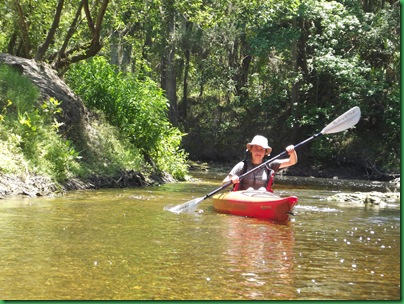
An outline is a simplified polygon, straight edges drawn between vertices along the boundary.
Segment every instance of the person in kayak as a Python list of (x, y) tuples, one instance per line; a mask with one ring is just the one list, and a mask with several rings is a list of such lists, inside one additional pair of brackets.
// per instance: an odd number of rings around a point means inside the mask
[(230, 180), (234, 186), (234, 191), (251, 189), (258, 190), (265, 190), (273, 192), (272, 189), (273, 179), (276, 172), (282, 169), (296, 164), (298, 159), (297, 154), (294, 148), (294, 145), (290, 145), (286, 147), (286, 151), (289, 155), (289, 158), (282, 159), (278, 159), (247, 175), (240, 182), (239, 176), (259, 165), (263, 163), (265, 156), (269, 156), (272, 150), (272, 149), (268, 144), (268, 140), (264, 136), (256, 135), (251, 142), (246, 145), (248, 151), (250, 152), (251, 156), (236, 164), (222, 182), (222, 184), (228, 183)]

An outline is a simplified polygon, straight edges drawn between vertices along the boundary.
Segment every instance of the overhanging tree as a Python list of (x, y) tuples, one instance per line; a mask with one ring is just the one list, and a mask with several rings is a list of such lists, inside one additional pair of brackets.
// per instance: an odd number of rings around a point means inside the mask
[(110, 0), (93, 1), (91, 7), (88, 0), (76, 0), (68, 3), (63, 0), (42, 2), (36, 2), (21, 0), (6, 0), (4, 7), (9, 14), (4, 15), (3, 25), (11, 25), (12, 30), (5, 32), (8, 53), (25, 58), (35, 58), (35, 60), (48, 62), (58, 71), (59, 75), (63, 75), (71, 64), (95, 56), (100, 50), (102, 46), (102, 40), (101, 31), (105, 13)]

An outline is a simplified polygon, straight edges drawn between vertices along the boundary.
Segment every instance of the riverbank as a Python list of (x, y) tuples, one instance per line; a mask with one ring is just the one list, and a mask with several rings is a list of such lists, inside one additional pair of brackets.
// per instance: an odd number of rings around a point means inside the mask
[[(67, 191), (80, 190), (86, 190), (104, 188), (125, 188), (150, 186), (167, 183), (176, 181), (169, 175), (159, 176), (155, 174), (137, 172), (130, 170), (120, 172), (114, 176), (92, 176), (85, 180), (74, 178), (70, 179), (63, 184), (58, 184), (52, 181), (49, 177), (41, 176), (35, 176), (27, 174), (16, 175), (4, 174), (0, 173), (0, 198), (15, 196), (28, 196), (32, 197), (43, 196), (54, 196), (63, 194)], [(276, 180), (276, 184), (285, 184), (299, 186), (307, 186), (325, 188), (329, 187), (342, 190), (347, 189), (366, 191), (393, 192), (400, 192), (400, 177), (387, 181), (369, 180), (362, 174), (354, 169), (340, 168), (339, 170), (333, 169), (328, 171), (318, 170), (307, 168), (289, 168), (278, 173)], [(194, 172), (198, 171), (217, 172), (228, 172), (231, 168), (231, 164), (211, 164), (199, 162), (190, 162), (190, 176)]]
[(162, 176), (158, 176), (154, 174), (145, 175), (139, 172), (131, 171), (122, 171), (112, 177), (100, 176), (94, 176), (84, 180), (74, 178), (69, 180), (62, 184), (58, 184), (52, 181), (49, 177), (39, 176), (34, 176), (27, 174), (18, 175), (4, 174), (0, 173), (0, 199), (13, 196), (28, 196), (32, 197), (43, 196), (54, 196), (63, 194), (67, 191), (80, 190), (86, 190), (104, 188), (118, 188), (139, 187), (150, 186), (173, 181), (172, 177), (168, 175)]
[[(128, 124), (124, 128), (109, 121), (108, 114), (86, 106), (83, 101), (58, 75), (49, 65), (5, 54), (0, 54), (0, 83), (5, 85), (0, 86), (0, 160), (0, 197), (21, 195), (36, 196), (47, 196), (62, 193), (69, 190), (143, 186), (172, 180), (166, 175), (157, 176), (152, 172), (168, 172), (177, 179), (184, 179), (186, 174), (186, 157), (177, 150), (179, 133), (165, 123), (165, 111), (154, 111), (153, 109), (165, 106), (165, 102), (161, 102), (160, 106), (153, 103), (155, 98), (147, 83), (149, 100), (138, 114), (130, 114), (131, 119), (137, 115), (147, 118), (151, 114), (158, 123), (151, 125), (145, 122), (136, 132), (128, 131), (130, 136), (121, 130), (136, 122), (128, 122), (123, 111), (116, 121), (124, 121)], [(139, 143), (134, 138), (147, 138), (151, 141)], [(114, 95), (105, 100), (124, 99)], [(160, 96), (160, 91), (154, 92)]]

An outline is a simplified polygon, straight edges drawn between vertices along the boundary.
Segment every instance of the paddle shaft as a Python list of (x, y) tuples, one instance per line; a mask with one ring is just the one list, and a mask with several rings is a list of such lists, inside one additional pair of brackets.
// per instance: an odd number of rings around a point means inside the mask
[[(288, 152), (284, 151), (272, 158), (262, 163), (254, 168), (239, 176), (240, 181), (246, 176), (265, 166), (279, 158), (287, 154), (287, 153)], [(232, 184), (232, 182), (228, 181), (220, 187), (216, 189), (204, 196), (202, 200), (204, 200), (210, 197), (220, 191), (226, 188)], [(303, 141), (295, 145), (294, 144), (295, 149), (301, 146), (306, 143), (311, 141), (316, 138), (324, 134), (320, 132)]]

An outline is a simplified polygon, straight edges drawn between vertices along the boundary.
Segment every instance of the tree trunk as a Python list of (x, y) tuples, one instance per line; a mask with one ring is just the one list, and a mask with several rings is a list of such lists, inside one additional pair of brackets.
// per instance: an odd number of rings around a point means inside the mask
[(176, 84), (175, 65), (174, 58), (175, 52), (174, 47), (171, 47), (168, 56), (167, 68), (166, 73), (166, 92), (170, 105), (169, 114), (169, 118), (171, 122), (174, 126), (178, 126), (178, 110), (176, 90)]
[(130, 27), (122, 31), (114, 31), (110, 36), (112, 37), (110, 46), (111, 52), (111, 64), (118, 66), (121, 71), (126, 72), (134, 72), (134, 67), (132, 63), (132, 52), (133, 46), (129, 43), (125, 42), (125, 36), (132, 36), (135, 30), (134, 26), (130, 26)]
[[(239, 53), (240, 58), (238, 59), (234, 58), (236, 61), (237, 74), (236, 77), (236, 95), (241, 97), (241, 101), (248, 99), (248, 93), (245, 89), (248, 85), (249, 68), (252, 58), (251, 53), (248, 42), (246, 40), (246, 33), (242, 33), (239, 45), (238, 43), (234, 44), (239, 47), (239, 51), (235, 50), (235, 54)], [(238, 64), (237, 62), (242, 62)], [(234, 57), (238, 55), (234, 55)]]
[(111, 37), (110, 42), (111, 40), (110, 47), (110, 52), (111, 56), (110, 60), (111, 64), (119, 66), (120, 62), (120, 55), (121, 49), (119, 33), (118, 31), (113, 31), (110, 35)]
[(181, 116), (184, 121), (186, 121), (187, 117), (188, 105), (188, 76), (189, 72), (190, 56), (190, 50), (186, 48), (185, 53), (185, 64), (184, 71), (183, 88), (182, 107)]
[(170, 106), (169, 109), (169, 117), (170, 121), (174, 126), (178, 126), (178, 110), (176, 90), (175, 58), (175, 17), (174, 0), (170, 0), (165, 2), (165, 8), (166, 10), (164, 18), (165, 20), (165, 44), (163, 45), (163, 49), (161, 77), (161, 85), (163, 89), (166, 93), (166, 96), (169, 101)]
[(248, 93), (246, 90), (242, 90), (248, 86), (249, 67), (252, 59), (252, 55), (245, 55), (243, 59), (242, 60), (241, 65), (238, 70), (237, 82), (236, 87), (236, 94), (241, 97), (241, 100), (244, 100), (248, 98)]
[(15, 3), (18, 15), (18, 21), (19, 29), (21, 37), (22, 45), (22, 54), (17, 54), (21, 57), (26, 58), (31, 58), (30, 54), (30, 50), (29, 29), (25, 16), (23, 9), (19, 1), (20, 0), (15, 0)]

